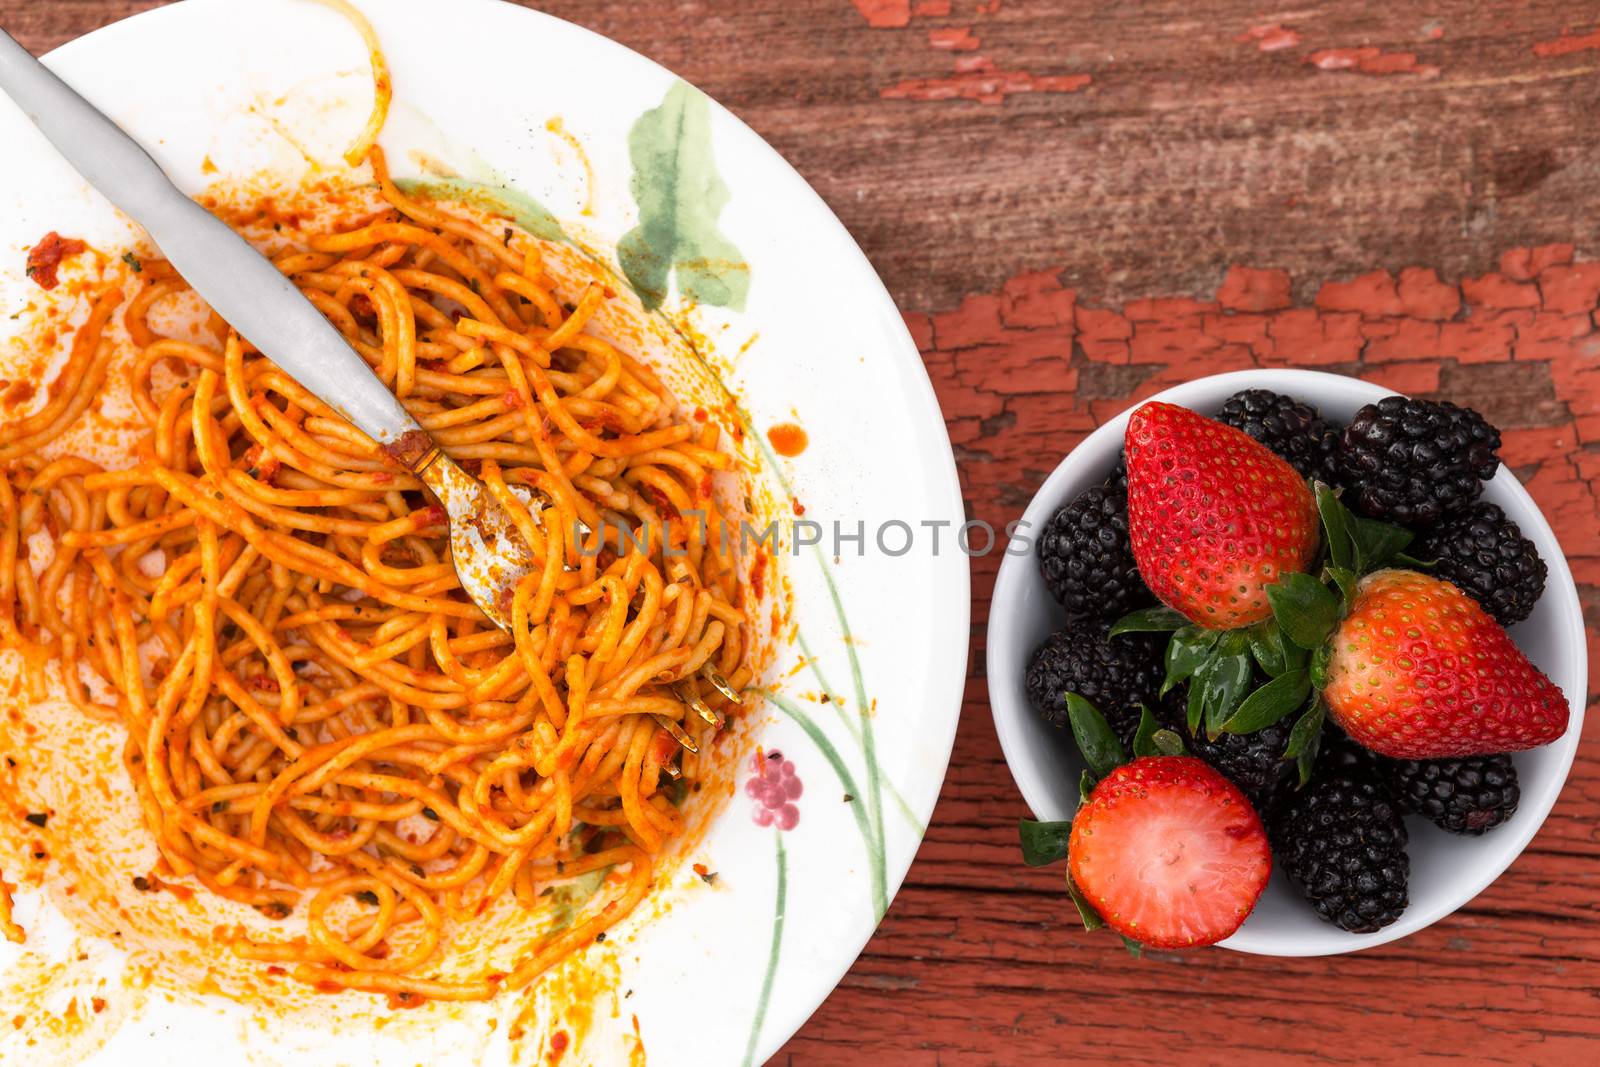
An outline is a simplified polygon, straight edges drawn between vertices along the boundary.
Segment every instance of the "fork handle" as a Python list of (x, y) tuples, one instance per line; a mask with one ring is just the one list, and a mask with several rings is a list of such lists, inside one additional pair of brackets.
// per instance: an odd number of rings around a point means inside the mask
[(0, 29), (0, 85), (66, 160), (112, 203), (143, 226), (156, 245), (196, 292), (258, 350), (410, 469), (421, 471), (439, 456), (437, 446), (344, 338), (277, 268), (244, 239), (177, 188), (143, 147)]

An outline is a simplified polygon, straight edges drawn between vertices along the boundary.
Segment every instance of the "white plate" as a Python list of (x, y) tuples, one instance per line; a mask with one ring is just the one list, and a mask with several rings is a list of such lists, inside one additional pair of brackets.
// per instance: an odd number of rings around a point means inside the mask
[[(816, 733), (770, 702), (745, 741), (784, 751), (805, 783), (799, 827), (785, 834), (755, 826), (745, 796), (736, 790), (706, 835), (623, 930), (584, 956), (592, 981), (575, 1004), (570, 982), (476, 1006), (436, 1005), (398, 1015), (366, 996), (314, 997), (311, 1006), (243, 1004), (190, 989), (129, 989), (128, 954), (70, 928), (48, 896), (25, 886), (18, 915), (31, 934), (27, 952), (0, 941), (0, 1004), (42, 1004), (21, 1030), (0, 1026), (0, 1060), (26, 1059), (77, 1059), (98, 1048), (97, 1063), (163, 1063), (202, 1053), (208, 1061), (385, 1064), (539, 1062), (556, 1030), (575, 1042), (564, 1062), (627, 1062), (640, 1041), (652, 1064), (761, 1062), (794, 1032), (836, 984), (869, 938), (909, 866), (941, 786), (957, 722), (968, 640), (968, 561), (956, 551), (935, 555), (924, 542), (896, 558), (869, 549), (871, 555), (804, 549), (783, 559), (794, 610), (772, 677)], [(716, 367), (757, 428), (798, 420), (812, 444), (794, 461), (767, 454), (759, 478), (778, 500), (803, 500), (807, 517), (821, 523), (963, 521), (962, 503), (944, 423), (915, 346), (872, 268), (825, 205), (784, 161), (731, 114), (712, 103), (707, 110), (711, 157), (729, 196), (716, 223), (749, 268), (743, 308), (689, 305), (676, 291), (664, 308), (704, 339)], [(392, 71), (397, 100), (383, 142), (399, 175), (444, 167), (471, 179), (506, 182), (545, 205), (571, 236), (611, 264), (618, 241), (637, 221), (628, 138), (637, 120), (669, 96), (696, 109), (703, 98), (656, 65), (605, 39), (547, 16), (488, 0), (366, 0)], [(365, 49), (346, 21), (308, 0), (191, 0), (110, 26), (52, 52), (48, 64), (143, 142), (186, 190), (263, 171), (286, 183), (340, 172), (339, 153), (363, 121), (372, 90)], [(21, 276), (25, 248), (53, 229), (108, 249), (135, 235), (54, 153), (12, 105), (0, 98), (0, 351), (6, 359), (34, 315), (8, 316), (43, 295)], [(801, 662), (800, 639), (842, 703), (834, 707), (805, 699), (825, 687)], [(84, 728), (84, 746), (116, 744), (118, 730)], [(43, 834), (58, 851), (87, 845), (52, 833)], [(73, 959), (83, 945), (104, 985)], [(718, 874), (714, 887), (692, 874), (691, 862)], [(784, 907), (776, 904), (781, 855), (787, 881)], [(111, 1001), (101, 1015), (89, 1012), (90, 992)]]
[[(1372, 934), (1353, 935), (1321, 921), (1279, 869), (1242, 929), (1220, 944), (1239, 951), (1278, 956), (1330, 955), (1383, 945), (1430, 925), (1472, 900), (1513, 862), (1541, 827), (1566, 779), (1582, 733), (1587, 660), (1582, 612), (1562, 548), (1529, 494), (1504, 465), (1485, 487), (1484, 498), (1500, 506), (1536, 547), (1549, 569), (1545, 591), (1530, 618), (1509, 630), (1516, 643), (1565, 693), (1573, 711), (1566, 735), (1549, 745), (1514, 755), (1522, 793), (1518, 811), (1507, 824), (1479, 838), (1450, 835), (1420, 817), (1409, 817), (1410, 904), (1398, 921)], [(997, 577), (987, 641), (987, 671), (995, 723), (1010, 770), (1031, 810), (1042, 820), (1068, 819), (1076, 808), (1082, 763), (1070, 737), (1044, 723), (1028, 704), (1023, 679), (1032, 652), (1065, 620), (1061, 609), (1045, 590), (1034, 554), (1005, 557)], [(1299, 398), (1320, 408), (1329, 418), (1347, 422), (1360, 407), (1393, 393), (1381, 386), (1325, 372), (1273, 369), (1225, 373), (1195, 380), (1150, 396), (1209, 414), (1240, 389), (1263, 388)], [(1133, 406), (1097, 429), (1060, 462), (1028, 506), (1023, 519), (1035, 537), (1055, 510), (1102, 479), (1115, 463)]]

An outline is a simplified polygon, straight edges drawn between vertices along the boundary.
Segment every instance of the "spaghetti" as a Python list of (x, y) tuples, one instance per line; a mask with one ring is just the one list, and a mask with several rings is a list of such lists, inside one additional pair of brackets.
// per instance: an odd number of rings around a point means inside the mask
[[(375, 147), (369, 156), (384, 203), (370, 219), (275, 251), (274, 264), (329, 318), (439, 444), (513, 513), (539, 565), (515, 589), (510, 633), (496, 628), (462, 592), (450, 558), (445, 516), (416, 479), (213, 316), (209, 342), (162, 334), (151, 313), (189, 288), (165, 262), (144, 262), (126, 306), (120, 285), (100, 292), (38, 410), (0, 428), (0, 643), (58, 660), (68, 697), (89, 713), (127, 726), (123, 761), (159, 851), (158, 875), (194, 878), (213, 893), (282, 919), (303, 906), (305, 935), (272, 940), (237, 932), (228, 941), (245, 958), (280, 965), (320, 990), (367, 990), (401, 998), (482, 999), (522, 985), (626, 916), (651, 888), (655, 859), (686, 823), (668, 776), (693, 781), (732, 701), (709, 677), (739, 690), (751, 681), (740, 575), (714, 491), (714, 475), (732, 469), (715, 424), (686, 420), (653, 372), (588, 327), (611, 293), (595, 282), (570, 306), (556, 294), (535, 240), (400, 192)], [(545, 911), (551, 882), (609, 870), (598, 901), (567, 929), (548, 928), (507, 970), (463, 976), (438, 971), (451, 922), (470, 923), (498, 905)], [(76, 456), (40, 457), (95, 401), (112, 360), (105, 328), (119, 313), (133, 342), (132, 397), (146, 431), (131, 468), (111, 471)], [(0, 893), (0, 930), (12, 934), (9, 903)]]
[(13, 915), (13, 899), (11, 894), (14, 887), (6, 882), (2, 873), (0, 873), (0, 935), (15, 943), (25, 943), (26, 935), (22, 927), (15, 922)]

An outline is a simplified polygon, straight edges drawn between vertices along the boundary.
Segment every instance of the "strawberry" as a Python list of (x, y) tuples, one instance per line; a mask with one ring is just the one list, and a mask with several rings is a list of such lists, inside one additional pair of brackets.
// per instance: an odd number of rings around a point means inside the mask
[(1349, 609), (1331, 638), (1323, 697), (1333, 719), (1357, 742), (1383, 755), (1403, 759), (1453, 758), (1527, 749), (1555, 741), (1567, 728), (1570, 707), (1562, 691), (1525, 657), (1502, 628), (1472, 598), (1447, 581), (1413, 571), (1387, 569), (1362, 578)]
[(1101, 780), (1073, 818), (1069, 846), (1069, 862), (1072, 882), (1112, 929), (1143, 944), (1167, 949), (1212, 944), (1234, 933), (1248, 916), (1268, 882), (1271, 866), (1268, 838), (1259, 817), (1239, 789), (1200, 759), (1184, 756), (1149, 756), (1118, 767)]
[(1304, 571), (1312, 562), (1318, 546), (1318, 512), (1307, 482), (1284, 460), (1241, 431), (1174, 405), (1151, 401), (1134, 412), (1126, 430), (1129, 530), (1133, 558), (1146, 584), (1164, 602), (1204, 629), (1233, 629), (1264, 620), (1272, 611), (1264, 589), (1285, 574)]

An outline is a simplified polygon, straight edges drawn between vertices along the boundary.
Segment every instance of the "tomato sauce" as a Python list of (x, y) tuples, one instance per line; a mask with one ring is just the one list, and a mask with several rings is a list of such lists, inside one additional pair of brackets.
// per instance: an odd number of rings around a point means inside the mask
[(796, 457), (803, 453), (809, 444), (808, 436), (805, 430), (797, 424), (783, 423), (770, 427), (767, 431), (767, 437), (773, 448), (778, 454), (787, 457)]

